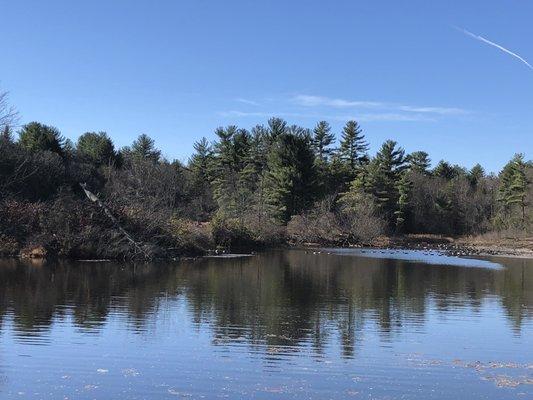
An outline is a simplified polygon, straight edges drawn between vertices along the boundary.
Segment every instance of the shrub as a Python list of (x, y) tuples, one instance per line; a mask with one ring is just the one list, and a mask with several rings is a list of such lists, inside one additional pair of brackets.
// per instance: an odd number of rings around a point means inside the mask
[(279, 244), (283, 242), (285, 238), (285, 231), (284, 227), (269, 220), (265, 220), (260, 222), (249, 217), (240, 220), (236, 219), (225, 219), (215, 218), (212, 223), (212, 235), (214, 243), (220, 247), (231, 249), (245, 249), (254, 247)]
[(339, 226), (336, 215), (332, 211), (322, 212), (313, 209), (312, 211), (300, 214), (292, 217), (287, 226), (287, 235), (290, 240), (297, 243), (335, 243), (340, 241), (342, 237), (342, 232)]
[(171, 250), (178, 254), (198, 255), (206, 252), (214, 246), (214, 245), (209, 224), (196, 222), (188, 220), (176, 218), (172, 218), (170, 222), (170, 233), (175, 241), (176, 245)]

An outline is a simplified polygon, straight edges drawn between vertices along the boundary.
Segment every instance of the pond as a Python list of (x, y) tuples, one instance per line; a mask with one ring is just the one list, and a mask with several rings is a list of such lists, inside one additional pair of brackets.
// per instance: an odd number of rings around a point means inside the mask
[(207, 258), (177, 262), (130, 265), (101, 262), (25, 262), (13, 260), (0, 260), (0, 399), (215, 399), (219, 398), (296, 399), (436, 399), (469, 398), (502, 399), (533, 398), (533, 260), (510, 258), (463, 259), (430, 252), (329, 249), (313, 250), (275, 250), (248, 257)]

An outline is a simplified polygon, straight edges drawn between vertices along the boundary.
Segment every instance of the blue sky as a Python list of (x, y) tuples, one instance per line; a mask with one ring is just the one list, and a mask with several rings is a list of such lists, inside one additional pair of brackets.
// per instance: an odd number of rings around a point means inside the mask
[(2, 50), (0, 65), (0, 89), (10, 91), (10, 101), (19, 109), (22, 123), (35, 120), (54, 125), (73, 141), (85, 131), (108, 131), (119, 147), (130, 143), (140, 133), (150, 134), (168, 158), (186, 160), (192, 151), (192, 144), (204, 135), (212, 140), (216, 126), (234, 124), (247, 128), (278, 115), (293, 123), (311, 127), (319, 120), (327, 119), (338, 134), (347, 118), (359, 120), (374, 152), (385, 139), (394, 138), (408, 151), (427, 150), (435, 163), (442, 158), (470, 167), (478, 161), (490, 171), (496, 171), (516, 152), (524, 152), (529, 159), (533, 154), (533, 70), (517, 57), (466, 33), (461, 28), (482, 37), (533, 63), (533, 2), (521, 0), (447, 1), (177, 1), (0, 1)]

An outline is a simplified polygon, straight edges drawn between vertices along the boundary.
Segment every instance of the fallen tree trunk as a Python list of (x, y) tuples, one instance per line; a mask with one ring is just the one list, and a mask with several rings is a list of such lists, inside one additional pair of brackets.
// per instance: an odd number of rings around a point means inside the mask
[(97, 196), (88, 189), (86, 183), (80, 183), (80, 185), (89, 200), (96, 204), (103, 210), (107, 217), (111, 220), (113, 224), (121, 233), (132, 245), (136, 252), (135, 257), (137, 254), (137, 252), (141, 253), (145, 259), (151, 259), (150, 255), (145, 251), (139, 243), (135, 241), (131, 235), (121, 226), (119, 222), (114, 216), (109, 209)]

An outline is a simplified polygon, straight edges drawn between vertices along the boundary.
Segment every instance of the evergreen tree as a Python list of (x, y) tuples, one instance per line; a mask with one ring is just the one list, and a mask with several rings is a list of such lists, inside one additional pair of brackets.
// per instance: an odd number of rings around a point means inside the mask
[(262, 125), (258, 125), (251, 129), (251, 141), (250, 156), (252, 159), (255, 166), (256, 171), (259, 173), (266, 168), (268, 154), (272, 143), (272, 140), (270, 135), (269, 130)]
[(427, 152), (421, 151), (415, 151), (407, 156), (407, 160), (409, 164), (409, 170), (425, 175), (429, 173), (429, 168), (431, 164), (431, 161)]
[(398, 190), (398, 196), (397, 209), (395, 212), (395, 216), (396, 232), (403, 232), (408, 230), (408, 223), (410, 211), (410, 197), (412, 188), (412, 184), (407, 173), (403, 173), (397, 186)]
[(64, 158), (71, 161), (76, 157), (76, 152), (77, 154), (76, 148), (74, 144), (71, 139), (68, 138), (64, 140), (63, 146), (63, 150)]
[(508, 204), (515, 204), (520, 210), (522, 226), (525, 222), (526, 218), (526, 206), (528, 205), (526, 201), (527, 192), (529, 182), (527, 180), (525, 172), (525, 166), (522, 160), (522, 163), (516, 163), (514, 166), (514, 173), (509, 192), (512, 194), (508, 199)]
[(340, 142), (340, 146), (339, 153), (342, 160), (348, 165), (351, 172), (355, 173), (357, 167), (365, 160), (368, 149), (369, 148), (364, 136), (362, 133), (362, 129), (356, 121), (349, 120), (344, 127)]
[(196, 206), (197, 218), (204, 220), (208, 218), (210, 214), (215, 208), (212, 192), (211, 180), (213, 163), (213, 153), (211, 145), (204, 136), (202, 139), (194, 143), (193, 147), (195, 151), (189, 161), (188, 165), (192, 178), (191, 196)]
[(331, 132), (331, 128), (329, 124), (325, 121), (318, 122), (313, 131), (313, 145), (317, 158), (320, 162), (325, 163), (329, 158), (332, 152), (331, 145), (335, 140), (335, 136)]
[(389, 140), (384, 143), (374, 159), (370, 163), (367, 168), (368, 177), (365, 182), (366, 190), (374, 195), (384, 217), (388, 220), (391, 227), (395, 226), (395, 214), (398, 209), (398, 201), (400, 196), (399, 189), (399, 183), (406, 168), (406, 160), (404, 148), (398, 147), (395, 141)]
[(236, 210), (235, 195), (237, 185), (236, 166), (235, 154), (233, 144), (233, 137), (238, 129), (236, 126), (229, 126), (225, 128), (220, 127), (215, 130), (215, 134), (219, 137), (214, 146), (213, 173), (213, 179), (212, 183), (214, 192), (214, 197), (218, 204), (219, 214), (229, 215), (233, 216)]
[(252, 137), (248, 131), (243, 129), (239, 129), (235, 126), (229, 126), (226, 128), (220, 128), (215, 131), (220, 140), (215, 144), (214, 158), (213, 162), (214, 168), (214, 178), (212, 182), (214, 191), (214, 196), (219, 206), (218, 214), (223, 218), (236, 218), (241, 219), (245, 210), (250, 204), (251, 198), (258, 181), (258, 175), (252, 155), (253, 142)]
[(13, 137), (11, 129), (9, 125), (5, 125), (0, 135), (0, 140), (1, 140), (8, 143), (12, 143), (13, 141)]
[(60, 155), (63, 155), (63, 149), (64, 139), (57, 128), (36, 122), (30, 122), (22, 127), (21, 131), (19, 133), (19, 144), (24, 148), (32, 152), (45, 151), (49, 151), (54, 152)]
[(405, 151), (402, 147), (398, 147), (396, 142), (392, 140), (387, 140), (382, 146), (376, 155), (376, 160), (380, 166), (386, 173), (388, 175), (395, 178), (399, 176), (400, 173), (404, 171), (406, 167), (405, 163), (406, 163)]
[(124, 153), (125, 157), (131, 160), (143, 160), (150, 161), (154, 163), (158, 163), (161, 159), (161, 151), (155, 147), (155, 141), (146, 134), (141, 134), (132, 144), (131, 148), (125, 148), (121, 151)]
[(286, 133), (278, 136), (269, 154), (267, 171), (265, 177), (265, 195), (273, 216), (283, 222), (287, 222), (291, 216), (297, 214), (306, 209), (313, 201), (316, 194), (316, 173), (314, 165), (314, 156), (310, 140), (303, 136)]
[(212, 161), (212, 152), (211, 145), (205, 137), (202, 137), (199, 141), (195, 142), (193, 146), (195, 153), (191, 157), (189, 161), (189, 167), (194, 174), (201, 180), (209, 181), (209, 171), (210, 165)]
[(287, 122), (280, 118), (274, 118), (276, 117), (269, 119), (268, 123), (268, 127), (269, 135), (271, 139), (272, 142), (279, 136), (288, 132)]
[(469, 178), (470, 183), (474, 186), (476, 186), (485, 176), (485, 172), (481, 165), (480, 164), (476, 164), (469, 172), (468, 178)]
[(507, 163), (500, 174), (500, 183), (498, 200), (502, 203), (504, 210), (510, 220), (514, 208), (518, 208), (520, 217), (519, 218), (521, 224), (524, 224), (526, 219), (526, 212), (528, 187), (529, 183), (526, 174), (526, 169), (528, 165), (524, 160), (523, 154), (516, 154), (511, 161)]
[(448, 180), (450, 180), (457, 176), (456, 173), (455, 169), (447, 162), (443, 160), (441, 160), (434, 169), (433, 171), (433, 175)]
[(116, 154), (113, 142), (112, 141), (105, 132), (86, 132), (80, 136), (77, 142), (76, 149), (79, 156), (83, 159), (96, 165), (97, 166), (106, 165), (114, 162), (116, 158)]
[(249, 210), (252, 206), (253, 200), (253, 195), (257, 187), (259, 175), (253, 155), (253, 142), (251, 134), (246, 129), (240, 129), (234, 137), (234, 143), (237, 168), (236, 170), (237, 176), (237, 189), (236, 194), (237, 198), (236, 202), (237, 206), (236, 212), (242, 222), (244, 216), (244, 212)]

